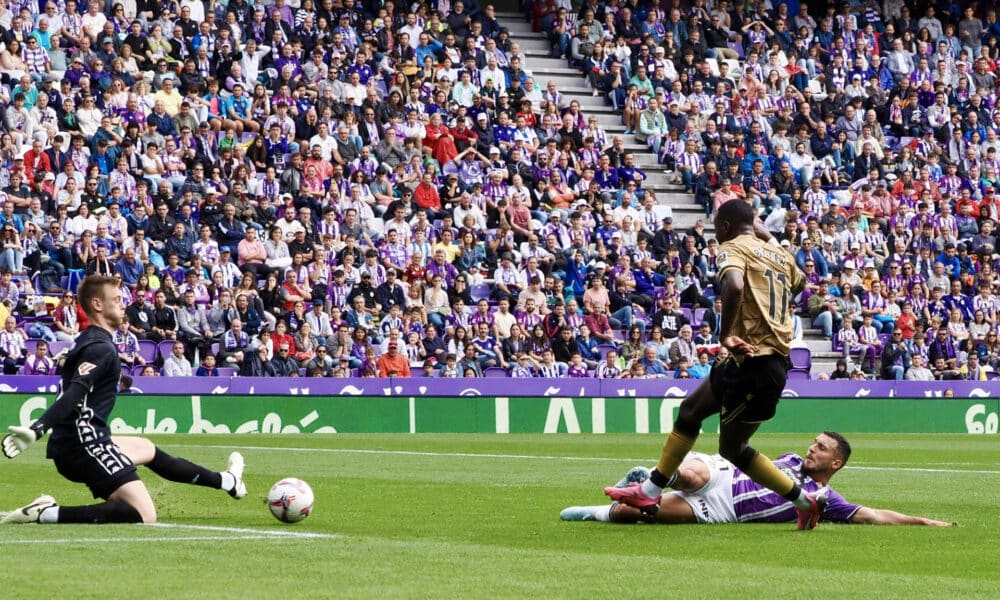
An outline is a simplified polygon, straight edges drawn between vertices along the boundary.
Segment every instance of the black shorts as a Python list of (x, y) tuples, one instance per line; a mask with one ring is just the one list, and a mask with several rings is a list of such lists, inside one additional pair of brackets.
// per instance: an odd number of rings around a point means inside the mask
[(129, 482), (139, 480), (136, 467), (111, 440), (79, 447), (72, 450), (62, 452), (52, 459), (59, 473), (68, 480), (87, 485), (95, 498), (106, 499), (121, 486)]
[(741, 364), (733, 360), (728, 360), (712, 369), (710, 373), (710, 383), (713, 395), (721, 404), (720, 420), (723, 422), (758, 423), (769, 420), (775, 415), (778, 402), (785, 385), (790, 364), (787, 357), (779, 355), (766, 355), (758, 357), (746, 357)]

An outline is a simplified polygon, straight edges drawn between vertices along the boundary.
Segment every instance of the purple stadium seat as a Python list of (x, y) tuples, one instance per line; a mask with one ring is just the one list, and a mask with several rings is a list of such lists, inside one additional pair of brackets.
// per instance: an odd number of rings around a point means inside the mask
[(139, 340), (138, 353), (148, 364), (156, 360), (157, 352), (157, 347), (156, 343), (150, 340)]
[(484, 370), (483, 376), (489, 378), (505, 378), (509, 376), (509, 375), (506, 369), (499, 367), (490, 367)]
[(789, 356), (793, 369), (803, 370), (807, 372), (811, 369), (811, 351), (807, 348), (792, 348)]
[(794, 369), (789, 370), (787, 378), (789, 380), (810, 380), (811, 378), (809, 371), (800, 369), (796, 369), (792, 368)]
[(49, 343), (49, 351), (51, 355), (55, 355), (65, 349), (72, 347), (73, 343), (71, 342), (54, 341)]
[(479, 284), (473, 284), (470, 288), (469, 292), (472, 299), (476, 302), (482, 299), (489, 299), (490, 293), (490, 286), (484, 282)]

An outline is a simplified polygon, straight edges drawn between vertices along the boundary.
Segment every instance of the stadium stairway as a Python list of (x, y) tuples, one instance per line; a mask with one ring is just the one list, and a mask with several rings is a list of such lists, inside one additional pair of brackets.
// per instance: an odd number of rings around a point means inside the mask
[[(530, 23), (526, 22), (523, 15), (516, 13), (497, 13), (498, 19), (510, 32), (511, 38), (519, 44), (527, 59), (527, 70), (534, 76), (536, 83), (544, 88), (549, 81), (554, 81), (568, 101), (577, 100), (587, 116), (596, 115), (609, 136), (619, 135), (625, 137), (625, 148), (636, 153), (636, 163), (648, 176), (646, 187), (655, 191), (659, 203), (670, 207), (674, 218), (675, 230), (684, 231), (692, 227), (698, 219), (704, 219), (704, 210), (694, 204), (692, 195), (684, 192), (682, 186), (669, 183), (670, 176), (666, 174), (654, 155), (645, 144), (637, 143), (633, 135), (625, 135), (620, 113), (607, 104), (603, 96), (593, 96), (590, 88), (578, 70), (569, 66), (565, 59), (551, 58), (549, 54), (549, 41), (542, 35), (531, 31)], [(713, 229), (711, 222), (706, 220), (706, 230), (710, 233)]]
[[(606, 103), (605, 96), (592, 96), (592, 91), (579, 70), (569, 66), (567, 60), (549, 57), (550, 45), (546, 36), (532, 31), (530, 24), (521, 13), (497, 12), (497, 18), (509, 31), (512, 39), (517, 42), (527, 58), (526, 68), (533, 76), (537, 85), (544, 87), (552, 80), (568, 101), (577, 100), (587, 115), (596, 115), (609, 136), (619, 135), (625, 137), (625, 147), (635, 152), (637, 165), (648, 174), (647, 187), (655, 192), (659, 204), (670, 206), (676, 231), (687, 231), (699, 220), (704, 220), (706, 235), (711, 236), (715, 229), (710, 219), (705, 219), (703, 208), (695, 204), (693, 195), (685, 192), (683, 186), (670, 183), (670, 178), (645, 144), (637, 143), (633, 135), (625, 135), (621, 114)], [(803, 336), (806, 346), (811, 352), (813, 378), (820, 372), (831, 373), (840, 354), (833, 352), (831, 342), (823, 337), (819, 329), (812, 328), (810, 319), (803, 317)]]

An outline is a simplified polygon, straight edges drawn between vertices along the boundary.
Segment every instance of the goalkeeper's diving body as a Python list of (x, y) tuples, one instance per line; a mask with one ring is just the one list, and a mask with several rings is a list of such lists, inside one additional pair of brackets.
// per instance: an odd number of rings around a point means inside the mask
[[(673, 491), (663, 493), (657, 513), (651, 515), (631, 506), (619, 503), (596, 506), (575, 506), (564, 509), (560, 516), (565, 521), (597, 521), (618, 523), (699, 524), (744, 523), (784, 523), (796, 521), (797, 515), (793, 504), (781, 496), (757, 483), (720, 456), (690, 453), (678, 469)], [(851, 446), (841, 434), (827, 431), (817, 436), (803, 457), (793, 453), (782, 454), (774, 462), (775, 466), (791, 476), (805, 489), (815, 492), (820, 501), (822, 520), (826, 522), (859, 524), (949, 526), (953, 523), (904, 514), (890, 510), (872, 508), (850, 503), (828, 486), (831, 478), (845, 466), (851, 454)], [(650, 472), (644, 467), (634, 467), (617, 485), (623, 487), (644, 481)]]
[(243, 481), (244, 459), (237, 451), (230, 455), (228, 469), (223, 472), (212, 471), (183, 459), (172, 457), (142, 437), (112, 436), (108, 424), (115, 403), (121, 365), (111, 335), (124, 319), (124, 308), (118, 284), (110, 277), (90, 275), (78, 287), (78, 301), (92, 324), (79, 336), (65, 360), (60, 393), (53, 405), (31, 426), (13, 426), (2, 442), (3, 454), (13, 459), (48, 432), (47, 457), (53, 461), (59, 473), (68, 480), (87, 485), (94, 497), (104, 502), (83, 506), (59, 506), (51, 496), (43, 495), (28, 505), (3, 515), (0, 523), (151, 523), (157, 521), (156, 509), (147, 489), (137, 474), (136, 465), (143, 465), (167, 480), (225, 490), (233, 498), (243, 498), (247, 492)]
[(716, 236), (720, 244), (717, 262), (722, 308), (720, 342), (730, 350), (731, 357), (715, 365), (709, 377), (684, 400), (656, 467), (646, 481), (623, 488), (607, 487), (604, 492), (613, 499), (651, 514), (657, 511), (663, 489), (675, 485), (679, 467), (697, 440), (703, 420), (714, 414), (720, 415), (719, 454), (753, 480), (793, 503), (798, 513), (798, 529), (812, 529), (818, 522), (821, 509), (816, 499), (748, 443), (761, 424), (774, 416), (779, 398), (786, 382), (793, 326), (787, 312), (790, 299), (804, 287), (805, 279), (790, 254), (782, 249), (754, 215), (752, 207), (741, 199), (721, 204), (715, 218)]

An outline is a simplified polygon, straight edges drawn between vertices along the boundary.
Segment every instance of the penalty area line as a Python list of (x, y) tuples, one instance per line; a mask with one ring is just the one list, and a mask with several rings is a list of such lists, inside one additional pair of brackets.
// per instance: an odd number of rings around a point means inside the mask
[(215, 532), (219, 532), (276, 538), (317, 539), (332, 539), (341, 537), (341, 535), (309, 532), (289, 531), (270, 529), (241, 528), (237, 527), (216, 526), (170, 523), (156, 523), (143, 526), (150, 527)]
[[(390, 455), (397, 456), (463, 458), (557, 461), (576, 462), (602, 462), (644, 464), (650, 459), (573, 456), (503, 454), (489, 453), (445, 452), (329, 448), (276, 447), (266, 446), (235, 446), (200, 444), (183, 444), (188, 448), (213, 449), (237, 449), (245, 451), (292, 452), (332, 454)], [(852, 464), (847, 470), (884, 471), (992, 475), (1000, 475), (1000, 470), (949, 469), (924, 467), (882, 466), (867, 466)]]
[(149, 542), (184, 542), (207, 541), (236, 541), (259, 540), (269, 540), (282, 539), (274, 536), (258, 535), (246, 535), (232, 536), (213, 535), (209, 536), (181, 536), (134, 538), (124, 537), (114, 538), (110, 537), (100, 538), (67, 538), (43, 539), (1, 540), (0, 546), (18, 544), (87, 544)]
[(0, 546), (16, 544), (81, 544), (171, 542), (228, 541), (244, 541), (322, 539), (335, 539), (343, 536), (333, 534), (263, 529), (169, 523), (156, 523), (137, 526), (141, 528), (152, 528), (198, 532), (203, 531), (209, 535), (174, 535), (158, 537), (133, 537), (125, 535), (118, 537), (102, 537), (0, 540)]

